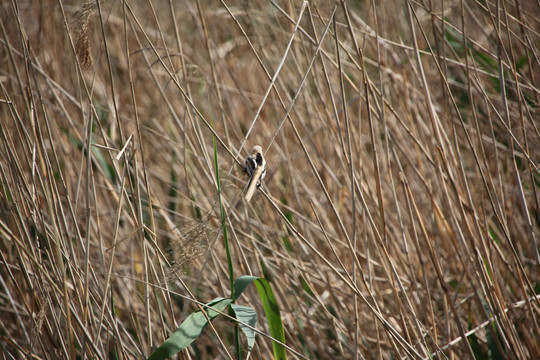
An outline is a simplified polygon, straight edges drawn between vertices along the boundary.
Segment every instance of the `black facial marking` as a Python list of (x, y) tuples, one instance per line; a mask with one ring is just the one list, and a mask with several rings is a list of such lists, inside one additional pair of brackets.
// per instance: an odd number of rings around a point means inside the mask
[(248, 175), (253, 175), (253, 173), (257, 165), (254, 159), (251, 156), (246, 159), (246, 166), (245, 171), (246, 171), (250, 174)]

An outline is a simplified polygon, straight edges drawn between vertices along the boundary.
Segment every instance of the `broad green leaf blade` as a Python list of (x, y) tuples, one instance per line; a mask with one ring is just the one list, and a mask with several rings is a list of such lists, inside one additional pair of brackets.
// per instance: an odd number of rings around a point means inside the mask
[[(259, 278), (255, 282), (260, 298), (261, 298), (269, 326), (271, 336), (282, 343), (285, 344), (285, 339), (283, 326), (278, 305), (269, 283), (266, 279)], [(274, 355), (275, 359), (279, 360), (286, 359), (286, 354), (285, 347), (277, 342), (273, 342)]]
[(208, 319), (213, 320), (220, 313), (232, 302), (232, 299), (226, 298), (216, 298), (203, 307), (208, 318), (200, 310), (195, 312), (188, 316), (175, 332), (157, 349), (151, 355), (147, 360), (163, 360), (170, 357), (186, 348), (189, 345), (201, 334), (203, 330), (208, 324)]
[[(272, 337), (284, 344), (285, 340), (284, 331), (279, 309), (278, 305), (270, 285), (266, 279), (246, 275), (238, 278), (235, 283), (235, 298), (237, 299), (240, 295), (251, 282), (254, 282), (258, 291), (267, 319)], [(286, 352), (284, 346), (276, 342), (273, 342), (274, 354), (276, 360), (286, 359)]]
[[(235, 318), (240, 321), (239, 326), (246, 336), (248, 348), (248, 352), (252, 351), (255, 341), (255, 331), (252, 329), (256, 326), (257, 320), (257, 315), (254, 309), (252, 308), (235, 304), (231, 304), (231, 308), (232, 308), (235, 314)], [(246, 326), (245, 324), (252, 326), (250, 327)]]
[(237, 300), (241, 294), (250, 283), (260, 278), (258, 277), (246, 275), (242, 275), (236, 280), (234, 285), (235, 293), (235, 300)]

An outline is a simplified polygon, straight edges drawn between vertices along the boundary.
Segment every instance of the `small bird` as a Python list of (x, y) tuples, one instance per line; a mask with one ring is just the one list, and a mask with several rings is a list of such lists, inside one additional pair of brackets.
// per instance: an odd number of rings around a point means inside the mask
[(267, 165), (262, 153), (262, 147), (257, 145), (252, 148), (250, 155), (247, 158), (245, 164), (246, 168), (246, 172), (250, 175), (250, 179), (247, 186), (247, 190), (245, 196), (246, 201), (250, 201), (254, 193), (255, 189), (261, 187), (261, 181), (265, 178)]

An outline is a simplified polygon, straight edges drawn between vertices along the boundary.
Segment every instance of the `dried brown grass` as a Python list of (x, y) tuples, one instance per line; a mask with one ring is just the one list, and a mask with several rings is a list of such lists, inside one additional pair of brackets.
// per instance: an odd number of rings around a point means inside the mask
[[(540, 357), (539, 251), (540, 117), (540, 10), (536, 2), (373, 2), (350, 4), (314, 1), (301, 10), (301, 2), (240, 2), (108, 1), (87, 3), (45, 0), (38, 2), (10, 0), (1, 3), (0, 70), (0, 305), (0, 348), (4, 358), (142, 358), (149, 355), (199, 303), (229, 294), (226, 258), (223, 246), (213, 162), (212, 133), (218, 138), (220, 172), (235, 273), (268, 277), (279, 302), (291, 358), (496, 358), (523, 359)], [(230, 323), (219, 319), (180, 358), (228, 358), (232, 352)], [(270, 174), (250, 204), (238, 200), (246, 181), (239, 163), (253, 144), (264, 146)], [(258, 310), (260, 330), (267, 333), (262, 308), (254, 292), (248, 291), (239, 301)], [(252, 358), (272, 358), (271, 341), (259, 336)]]

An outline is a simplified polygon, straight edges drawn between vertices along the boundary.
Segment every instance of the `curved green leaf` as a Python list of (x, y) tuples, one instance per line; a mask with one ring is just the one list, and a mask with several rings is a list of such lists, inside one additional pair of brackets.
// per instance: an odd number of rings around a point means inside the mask
[(157, 349), (152, 353), (148, 360), (163, 360), (183, 350), (195, 340), (202, 332), (207, 325), (209, 320), (213, 319), (229, 305), (232, 301), (232, 299), (226, 298), (216, 298), (203, 307), (207, 316), (200, 310), (195, 312), (188, 316), (175, 332)]
[(237, 300), (241, 294), (250, 283), (261, 278), (257, 277), (248, 275), (242, 275), (236, 280), (234, 284), (235, 294), (235, 300)]
[[(235, 318), (239, 321), (239, 326), (246, 336), (248, 348), (248, 352), (252, 351), (255, 341), (255, 331), (252, 329), (256, 326), (257, 320), (257, 315), (254, 309), (250, 307), (243, 306), (235, 304), (231, 304), (231, 307), (235, 314)], [(247, 323), (250, 327), (246, 326)]]
[[(235, 297), (237, 298), (251, 282), (254, 282), (259, 294), (260, 299), (261, 299), (268, 323), (270, 329), (270, 333), (273, 338), (284, 344), (285, 340), (283, 325), (278, 305), (272, 290), (268, 281), (265, 279), (252, 276), (240, 276), (235, 283)], [(286, 352), (284, 346), (274, 341), (273, 343), (274, 357), (279, 360), (286, 359)]]

